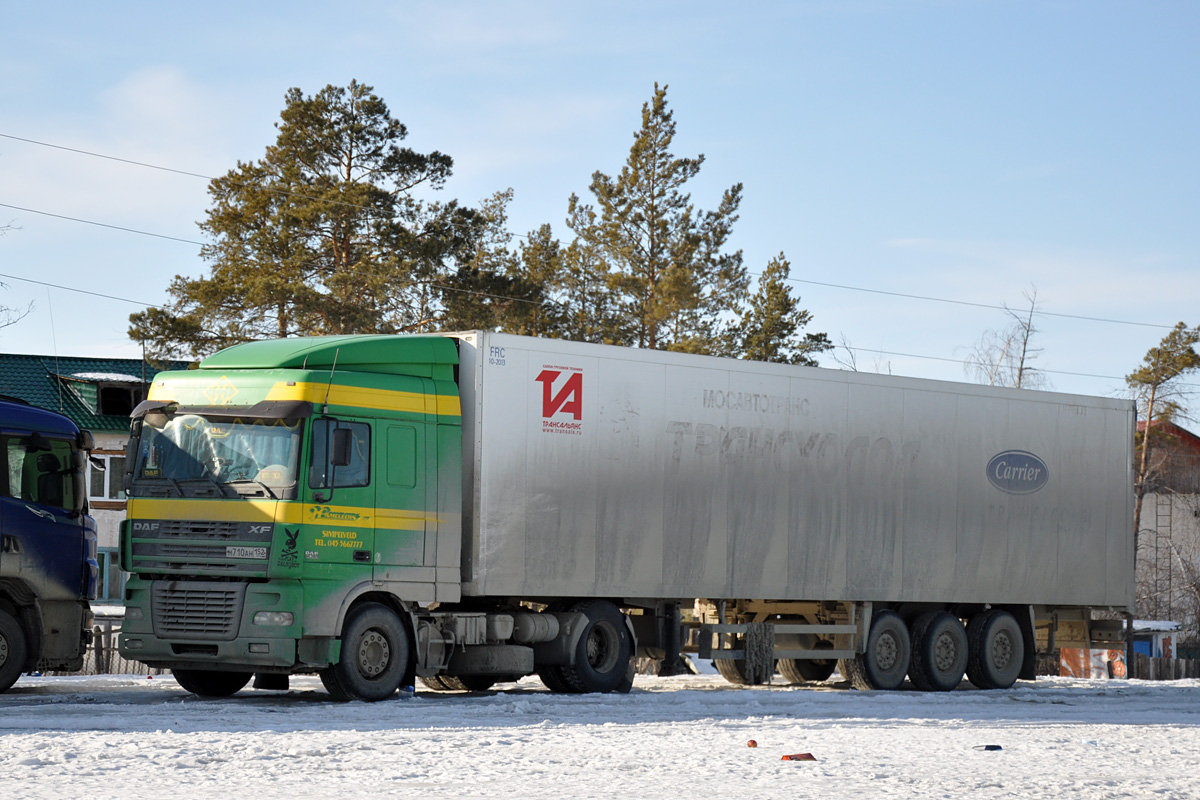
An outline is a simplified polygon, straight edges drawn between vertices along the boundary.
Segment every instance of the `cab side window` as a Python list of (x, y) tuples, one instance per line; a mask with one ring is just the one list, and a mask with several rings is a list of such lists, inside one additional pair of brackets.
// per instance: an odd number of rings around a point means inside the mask
[(313, 489), (366, 486), (370, 484), (370, 426), (365, 423), (361, 423), (330, 419), (319, 419), (313, 422), (311, 448), (312, 455), (309, 485)]
[(0, 441), (3, 451), (3, 471), (0, 475), (0, 494), (17, 499), (66, 510), (74, 509), (78, 488), (70, 443), (63, 441), (42, 439), (42, 445), (35, 448), (29, 438), (5, 435)]

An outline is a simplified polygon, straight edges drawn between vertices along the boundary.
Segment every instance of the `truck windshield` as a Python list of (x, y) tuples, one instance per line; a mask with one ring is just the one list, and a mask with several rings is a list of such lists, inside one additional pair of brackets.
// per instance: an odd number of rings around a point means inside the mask
[[(230, 488), (238, 494), (262, 494), (278, 497), (294, 490), (300, 444), (301, 422), (295, 420), (222, 418), (211, 419), (195, 414), (180, 414), (168, 417), (151, 414), (143, 423), (132, 477), (135, 486), (142, 482), (152, 482), (171, 487), (180, 495), (211, 493), (213, 486), (226, 495), (225, 489)], [(199, 482), (199, 488), (188, 489), (189, 482)]]

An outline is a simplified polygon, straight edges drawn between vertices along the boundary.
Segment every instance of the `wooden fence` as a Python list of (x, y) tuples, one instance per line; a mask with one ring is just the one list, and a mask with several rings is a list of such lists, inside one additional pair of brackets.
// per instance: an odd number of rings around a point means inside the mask
[(1200, 660), (1192, 659), (1153, 658), (1136, 652), (1135, 656), (1131, 678), (1145, 680), (1177, 680), (1193, 678), (1200, 678)]

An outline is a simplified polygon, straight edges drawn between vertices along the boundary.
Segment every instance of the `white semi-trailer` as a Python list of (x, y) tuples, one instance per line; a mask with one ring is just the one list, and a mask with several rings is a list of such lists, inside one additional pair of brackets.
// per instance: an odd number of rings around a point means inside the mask
[[(951, 689), (966, 675), (980, 687), (1003, 687), (1034, 675), (1035, 628), (1087, 619), (1090, 608), (1127, 609), (1132, 604), (1132, 402), (473, 332), (437, 337), (328, 337), (253, 343), (222, 350), (188, 373), (162, 373), (135, 417), (124, 555), (132, 579), (122, 652), (182, 672), (197, 692), (219, 694), (251, 676), (318, 670), (335, 695), (378, 700), (415, 675), (440, 688), (480, 688), (498, 679), (535, 672), (555, 691), (608, 691), (628, 688), (628, 662), (637, 651), (668, 657), (690, 642), (735, 682), (763, 682), (777, 669), (793, 682), (826, 678), (836, 665), (860, 688)], [(226, 483), (219, 463), (203, 476), (172, 475), (151, 442), (184, 418), (174, 442), (200, 461), (238, 425), (294, 431), (295, 447), (275, 446), (268, 471)], [(205, 524), (254, 518), (261, 524), (245, 547), (230, 545), (231, 528), (206, 556)], [(226, 625), (187, 615), (187, 592), (229, 594)], [(164, 547), (167, 527), (173, 543), (195, 545), (174, 558)]]

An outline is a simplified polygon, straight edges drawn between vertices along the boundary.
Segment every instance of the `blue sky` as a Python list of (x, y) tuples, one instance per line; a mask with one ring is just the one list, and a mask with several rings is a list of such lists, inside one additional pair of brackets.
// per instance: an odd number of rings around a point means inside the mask
[(714, 2), (496, 3), (350, 2), (336, 4), (211, 2), (192, 8), (136, 3), (17, 4), (6, 10), (0, 37), (0, 135), (0, 163), (0, 222), (16, 226), (0, 239), (0, 305), (36, 304), (34, 314), (0, 332), (0, 351), (136, 357), (138, 348), (126, 339), (127, 318), (139, 305), (30, 283), (35, 280), (147, 303), (163, 303), (173, 275), (205, 275), (196, 245), (59, 219), (54, 214), (196, 242), (207, 205), (206, 180), (45, 147), (24, 139), (212, 176), (264, 155), (289, 86), (310, 93), (355, 79), (372, 86), (409, 130), (409, 146), (451, 154), (456, 170), (440, 195), (472, 204), (503, 188), (514, 188), (510, 228), (522, 234), (547, 221), (563, 239), (568, 195), (586, 195), (592, 171), (618, 172), (656, 81), (665, 84), (678, 127), (675, 154), (707, 157), (691, 193), (699, 208), (714, 208), (724, 188), (742, 181), (745, 196), (733, 243), (754, 273), (783, 251), (814, 328), (856, 348), (859, 368), (923, 377), (970, 381), (959, 363), (985, 330), (1005, 326), (1004, 303), (1018, 307), (1032, 285), (1046, 313), (1142, 323), (1130, 325), (1054, 316), (1039, 317), (1040, 366), (1058, 391), (1110, 395), (1173, 323), (1200, 324), (1200, 47), (1200, 3), (811, 0), (733, 6)]

